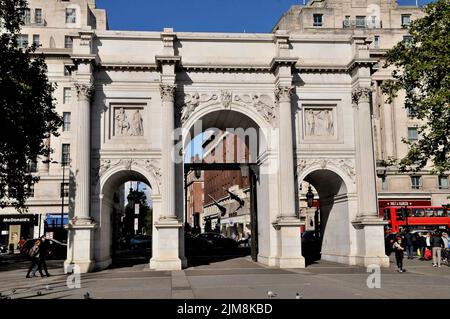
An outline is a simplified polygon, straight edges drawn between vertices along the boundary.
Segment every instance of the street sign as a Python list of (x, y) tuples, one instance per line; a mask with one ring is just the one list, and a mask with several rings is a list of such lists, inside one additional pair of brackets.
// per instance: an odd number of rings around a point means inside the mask
[(135, 204), (135, 215), (139, 215), (139, 204)]

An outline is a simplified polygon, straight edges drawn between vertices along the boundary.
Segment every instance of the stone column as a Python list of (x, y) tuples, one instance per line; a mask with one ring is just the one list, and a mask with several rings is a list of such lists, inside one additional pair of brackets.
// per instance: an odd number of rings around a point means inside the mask
[(75, 192), (75, 203), (74, 218), (72, 218), (67, 226), (68, 232), (68, 250), (67, 259), (64, 264), (65, 272), (79, 271), (82, 273), (93, 271), (95, 264), (93, 254), (93, 231), (96, 225), (90, 215), (90, 151), (91, 147), (90, 112), (90, 102), (93, 91), (93, 86), (89, 83), (75, 83), (78, 95), (78, 103), (77, 144), (77, 148), (75, 168), (76, 187)]
[(364, 217), (378, 217), (377, 204), (377, 195), (375, 173), (375, 163), (373, 139), (373, 130), (371, 118), (370, 100), (372, 95), (372, 90), (368, 87), (357, 87), (352, 94), (352, 98), (355, 109), (355, 118), (357, 125), (355, 132), (358, 138), (356, 147), (358, 155), (359, 162), (357, 166), (358, 174), (358, 192), (360, 193), (359, 216)]
[(175, 162), (173, 157), (172, 159), (172, 154), (174, 143), (172, 137), (172, 133), (175, 129), (174, 110), (175, 106), (174, 105), (175, 86), (170, 84), (161, 84), (160, 89), (162, 104), (163, 123), (162, 142), (162, 163), (164, 175), (164, 183), (163, 198), (164, 196), (163, 216), (169, 220), (175, 220), (177, 219), (175, 211)]
[(294, 158), (293, 149), (291, 99), (294, 90), (294, 86), (279, 86), (276, 90), (276, 96), (278, 101), (279, 113), (279, 167), (280, 185), (282, 188), (280, 195), (280, 206), (281, 210), (279, 216), (283, 219), (298, 219), (295, 212), (295, 189)]
[(154, 249), (152, 258), (150, 261), (150, 268), (158, 270), (178, 270), (182, 268), (182, 262), (180, 258), (179, 245), (180, 230), (182, 223), (178, 220), (175, 209), (176, 205), (175, 196), (176, 189), (175, 180), (175, 159), (172, 154), (174, 147), (174, 142), (172, 135), (175, 128), (174, 113), (174, 105), (175, 85), (163, 83), (160, 88), (162, 107), (162, 168), (163, 172), (162, 203), (162, 210), (154, 224), (157, 231), (157, 242), (153, 245)]
[(376, 264), (385, 267), (389, 267), (389, 258), (385, 255), (384, 248), (384, 234), (383, 227), (386, 223), (378, 217), (377, 202), (377, 196), (375, 175), (375, 159), (373, 145), (373, 130), (371, 118), (370, 101), (372, 95), (372, 91), (370, 87), (357, 86), (352, 93), (352, 99), (354, 107), (355, 133), (357, 160), (357, 176), (358, 208), (357, 218), (352, 223), (356, 230), (357, 252), (355, 259), (356, 264), (366, 266)]
[(305, 268), (305, 261), (301, 252), (301, 234), (300, 230), (301, 222), (295, 211), (295, 181), (294, 164), (292, 118), (291, 99), (294, 89), (293, 85), (278, 85), (275, 94), (278, 102), (279, 116), (278, 160), (279, 165), (278, 169), (279, 205), (280, 209), (277, 220), (273, 225), (278, 231), (278, 254), (276, 263), (281, 268)]

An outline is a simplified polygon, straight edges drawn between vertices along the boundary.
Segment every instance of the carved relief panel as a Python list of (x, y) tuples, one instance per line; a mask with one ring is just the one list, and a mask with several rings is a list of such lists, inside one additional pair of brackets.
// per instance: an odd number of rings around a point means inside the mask
[(112, 106), (112, 116), (111, 121), (112, 137), (143, 137), (145, 128), (144, 119), (144, 106), (134, 106), (118, 105), (116, 106)]
[(302, 109), (303, 119), (302, 117), (303, 137), (306, 140), (332, 140), (337, 139), (337, 114), (335, 105), (304, 105)]

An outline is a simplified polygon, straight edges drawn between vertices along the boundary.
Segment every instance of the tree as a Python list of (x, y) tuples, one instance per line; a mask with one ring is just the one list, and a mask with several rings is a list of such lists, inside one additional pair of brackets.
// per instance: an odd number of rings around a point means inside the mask
[[(136, 190), (132, 190), (129, 194), (129, 199), (132, 199), (132, 203), (128, 202), (125, 207), (125, 211), (124, 226), (126, 230), (126, 233), (134, 234), (134, 222), (135, 218), (139, 218), (138, 219), (139, 230), (143, 229), (145, 234), (151, 235), (152, 231), (152, 209), (148, 205), (146, 196), (144, 192)], [(139, 204), (139, 215), (136, 217), (134, 204)]]
[(41, 156), (48, 156), (51, 148), (43, 141), (53, 135), (57, 135), (58, 128), (62, 123), (62, 119), (56, 112), (52, 94), (55, 88), (48, 80), (46, 63), (43, 56), (38, 56), (35, 52), (36, 46), (20, 48), (17, 40), (23, 21), (24, 14), (27, 9), (27, 0), (0, 0), (0, 73), (0, 208), (11, 204), (20, 212), (27, 211), (26, 200), (31, 194), (31, 188), (40, 179), (29, 170), (30, 163), (34, 162)]
[(393, 79), (383, 83), (383, 90), (389, 97), (387, 102), (390, 104), (400, 90), (404, 90), (406, 94), (405, 107), (411, 110), (417, 119), (422, 120), (424, 124), (417, 128), (421, 138), (416, 142), (404, 141), (410, 146), (407, 155), (403, 158), (393, 162), (398, 163), (401, 171), (416, 171), (422, 169), (430, 162), (433, 172), (442, 173), (450, 169), (450, 31), (450, 0), (439, 0), (424, 7), (425, 16), (412, 22), (409, 28), (410, 39), (404, 40), (387, 52), (385, 67), (394, 67)]

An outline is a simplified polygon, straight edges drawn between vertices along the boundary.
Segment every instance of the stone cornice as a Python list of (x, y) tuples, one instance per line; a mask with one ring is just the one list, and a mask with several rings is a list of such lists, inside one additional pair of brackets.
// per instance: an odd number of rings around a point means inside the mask
[(140, 64), (131, 64), (111, 63), (102, 63), (97, 66), (97, 69), (103, 70), (124, 71), (157, 71), (158, 67), (156, 64), (148, 64), (144, 63)]
[(378, 59), (372, 58), (369, 58), (365, 59), (353, 59), (347, 66), (347, 68), (348, 72), (352, 72), (355, 68), (359, 67), (366, 68), (371, 68), (373, 67), (379, 62)]
[(274, 58), (273, 58), (270, 64), (270, 70), (272, 70), (273, 71), (276, 67), (281, 66), (289, 66), (293, 68), (299, 62), (299, 58), (297, 57), (276, 57)]
[(156, 55), (155, 58), (156, 65), (160, 68), (162, 64), (173, 64), (177, 66), (181, 65), (181, 56), (173, 56), (167, 55), (169, 56), (161, 55)]

